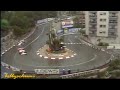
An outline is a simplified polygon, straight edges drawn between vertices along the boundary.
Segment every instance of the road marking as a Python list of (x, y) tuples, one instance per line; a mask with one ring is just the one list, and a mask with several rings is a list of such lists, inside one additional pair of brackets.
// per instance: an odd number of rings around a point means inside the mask
[(6, 52), (1, 53), (4, 54)]
[(24, 47), (25, 49), (27, 47), (39, 38), (42, 34), (44, 30), (44, 26), (43, 29), (39, 36), (34, 39), (34, 40)]
[(47, 58), (49, 57), (45, 57), (43, 58)]
[(75, 53), (74, 55), (76, 55)]
[(104, 51), (106, 50), (102, 49), (100, 50)]
[(70, 58), (68, 55), (66, 58)]
[(58, 58), (61, 59), (63, 59), (63, 57)]
[(71, 57), (74, 57), (74, 55), (71, 55)]
[(7, 51), (6, 49), (5, 51)]
[(40, 55), (40, 53), (37, 53), (37, 55)]
[(50, 59), (54, 59), (56, 58), (52, 58)]
[[(94, 56), (91, 60), (84, 62), (72, 65), (60, 66), (53, 66), (50, 68), (55, 67), (69, 67), (79, 65), (84, 64), (89, 62), (94, 61), (97, 56), (95, 53)], [(49, 66), (37, 66), (31, 65), (27, 65), (27, 66), (40, 67), (51, 67)], [(24, 65), (26, 64), (21, 63)]]
[(41, 57), (42, 57), (42, 55), (38, 55)]

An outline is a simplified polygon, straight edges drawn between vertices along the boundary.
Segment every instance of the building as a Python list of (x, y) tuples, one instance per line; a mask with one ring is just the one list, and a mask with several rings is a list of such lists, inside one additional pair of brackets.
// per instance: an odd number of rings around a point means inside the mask
[(67, 17), (65, 16), (69, 15), (69, 11), (57, 11), (57, 17), (61, 18), (62, 17)]
[(117, 11), (85, 11), (85, 22), (86, 34), (95, 37), (93, 36), (103, 37), (107, 37), (116, 38), (118, 35), (119, 26), (118, 28), (119, 25), (119, 21), (118, 23), (119, 18), (118, 15), (119, 17), (119, 12)]

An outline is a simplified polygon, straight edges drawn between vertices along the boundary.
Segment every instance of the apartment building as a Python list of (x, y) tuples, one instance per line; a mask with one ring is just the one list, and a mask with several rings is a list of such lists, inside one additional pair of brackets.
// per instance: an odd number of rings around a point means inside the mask
[(117, 36), (118, 32), (118, 28), (119, 30), (118, 25), (119, 25), (118, 18), (118, 11), (85, 11), (85, 22), (86, 34), (92, 36), (108, 37), (116, 38), (118, 35)]

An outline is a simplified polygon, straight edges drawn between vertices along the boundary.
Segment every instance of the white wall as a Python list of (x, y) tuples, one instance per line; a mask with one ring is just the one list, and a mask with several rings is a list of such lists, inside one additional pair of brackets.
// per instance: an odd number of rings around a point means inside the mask
[(89, 35), (89, 11), (85, 11), (85, 25), (86, 35)]
[[(109, 11), (101, 11), (97, 11), (97, 36), (102, 36), (107, 37), (108, 36), (108, 32), (109, 22)], [(104, 28), (100, 28), (100, 25), (106, 25), (106, 27)], [(105, 15), (100, 15), (100, 13), (104, 13), (105, 12), (107, 14)], [(106, 19), (106, 21), (100, 21), (100, 19)], [(99, 33), (102, 32), (105, 31), (105, 33)]]

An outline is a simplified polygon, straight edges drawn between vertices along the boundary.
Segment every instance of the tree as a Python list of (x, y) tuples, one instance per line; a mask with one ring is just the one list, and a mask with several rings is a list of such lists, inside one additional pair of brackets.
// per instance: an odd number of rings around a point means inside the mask
[(9, 24), (8, 20), (4, 19), (2, 19), (1, 22), (1, 29), (3, 30), (7, 30), (9, 28)]
[[(35, 22), (38, 20), (50, 17), (56, 17), (57, 14), (56, 13), (58, 12), (54, 11), (2, 11), (1, 14), (1, 18), (4, 20), (1, 20), (1, 29), (5, 30), (10, 29), (8, 28), (14, 29), (14, 34), (18, 36), (20, 36), (28, 32), (29, 32), (30, 28), (34, 27), (35, 26)], [(11, 27), (8, 27), (9, 26)]]
[(77, 28), (83, 28), (83, 26), (84, 25), (80, 24), (79, 17), (75, 17), (73, 20), (74, 24), (74, 27)]

